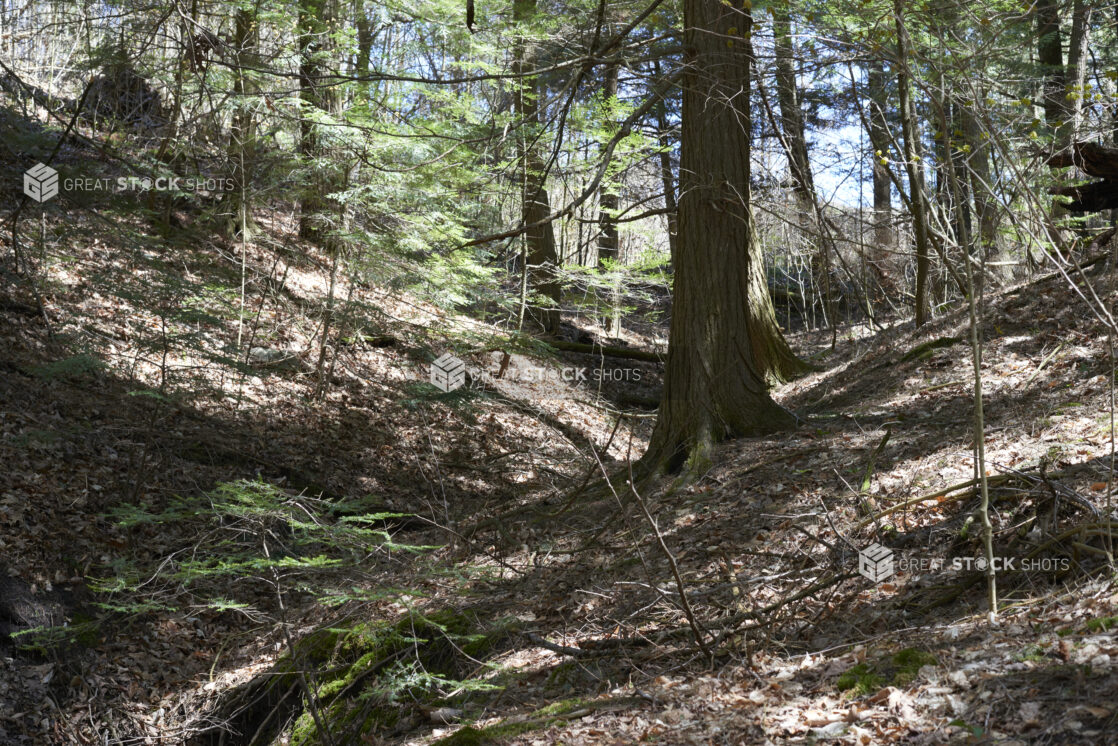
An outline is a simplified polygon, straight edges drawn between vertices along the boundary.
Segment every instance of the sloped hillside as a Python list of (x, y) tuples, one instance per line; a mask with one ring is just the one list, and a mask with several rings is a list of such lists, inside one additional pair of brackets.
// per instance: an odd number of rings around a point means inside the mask
[[(657, 397), (660, 371), (656, 361), (554, 351), (385, 286), (342, 278), (324, 350), (328, 259), (300, 242), (283, 216), (259, 216), (264, 232), (251, 246), (222, 242), (186, 205), (167, 235), (140, 199), (22, 208), (20, 264), (5, 244), (0, 312), (0, 646), (0, 743), (221, 742), (282, 741), (336, 743), (614, 743), (961, 742), (985, 735), (1003, 742), (1105, 743), (1116, 733), (1118, 596), (1110, 571), (1112, 362), (1102, 326), (1060, 273), (986, 297), (983, 331), (986, 449), (997, 555), (1014, 564), (997, 576), (1003, 607), (996, 627), (986, 624), (971, 437), (971, 365), (963, 310), (952, 311), (916, 334), (907, 326), (842, 339), (837, 354), (816, 357), (822, 369), (776, 392), (802, 422), (793, 433), (726, 443), (711, 471), (693, 484), (628, 485), (627, 465), (645, 446), (652, 419), (630, 403)], [(470, 385), (447, 394), (427, 383), (430, 362), (448, 350), (466, 360)], [(858, 553), (873, 542), (892, 550), (896, 573), (875, 583), (858, 574)], [(1074, 281), (1113, 302), (1111, 269), (1102, 261)], [(652, 326), (628, 337), (633, 350), (655, 352), (664, 330)], [(67, 145), (63, 162), (92, 158), (90, 151)], [(17, 161), (6, 160), (0, 178), (16, 184)], [(807, 335), (797, 341), (805, 354), (824, 347)]]

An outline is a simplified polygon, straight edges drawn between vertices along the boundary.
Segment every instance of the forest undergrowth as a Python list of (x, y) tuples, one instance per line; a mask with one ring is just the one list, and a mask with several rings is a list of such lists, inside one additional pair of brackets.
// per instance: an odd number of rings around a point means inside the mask
[[(986, 624), (971, 431), (971, 396), (965, 308), (952, 310), (921, 329), (842, 330), (836, 353), (828, 352), (829, 333), (790, 335), (795, 346), (821, 368), (773, 392), (801, 421), (795, 432), (725, 443), (713, 468), (688, 486), (626, 484), (627, 466), (647, 445), (652, 413), (633, 404), (655, 399), (661, 378), (657, 361), (551, 351), (466, 316), (453, 317), (400, 290), (343, 281), (348, 312), (317, 367), (326, 258), (297, 240), (293, 226), (276, 217), (250, 249), (183, 228), (172, 239), (155, 232), (137, 211), (42, 221), (53, 249), (32, 277), (5, 263), (0, 320), (0, 519), (3, 539), (0, 743), (218, 743), (222, 727), (240, 728), (229, 744), (285, 738), (302, 743), (780, 743), (829, 739), (845, 743), (960, 743), (986, 737), (1034, 743), (1104, 743), (1116, 729), (1118, 592), (1107, 564), (1111, 370), (1103, 331), (1057, 273), (986, 295), (983, 320), (988, 472), (997, 555), (1016, 564), (999, 575), (1003, 604), (996, 627)], [(446, 394), (427, 383), (429, 364), (447, 351), (467, 362), (468, 386)], [(877, 584), (858, 574), (860, 551), (874, 542), (892, 549), (897, 572)], [(620, 345), (660, 354), (666, 328), (634, 323)], [(568, 314), (572, 334), (599, 339), (600, 327)], [(1111, 286), (1105, 261), (1075, 281)], [(594, 382), (593, 370), (625, 370), (625, 384)]]

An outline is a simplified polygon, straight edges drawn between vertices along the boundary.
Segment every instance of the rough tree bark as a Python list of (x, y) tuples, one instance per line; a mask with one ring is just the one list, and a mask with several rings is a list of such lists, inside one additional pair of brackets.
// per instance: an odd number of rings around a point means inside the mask
[(756, 291), (760, 257), (754, 237), (749, 192), (750, 160), (750, 125), (749, 116), (751, 19), (747, 11), (716, 0), (684, 0), (684, 59), (686, 66), (683, 82), (678, 250), (674, 281), (674, 298), (664, 385), (656, 425), (640, 468), (647, 473), (661, 473), (686, 468), (688, 474), (700, 473), (711, 460), (714, 444), (730, 436), (762, 434), (794, 425), (794, 418), (770, 398), (765, 381), (765, 361), (758, 359), (753, 328), (762, 306), (773, 312), (768, 294)]
[[(371, 65), (371, 55), (374, 36), (373, 26), (365, 9), (363, 2), (357, 2), (355, 9), (355, 26), (357, 38), (357, 45), (355, 63), (355, 69), (358, 75), (366, 79), (370, 77)], [(368, 104), (371, 87), (368, 82), (363, 82), (358, 85), (357, 103)]]

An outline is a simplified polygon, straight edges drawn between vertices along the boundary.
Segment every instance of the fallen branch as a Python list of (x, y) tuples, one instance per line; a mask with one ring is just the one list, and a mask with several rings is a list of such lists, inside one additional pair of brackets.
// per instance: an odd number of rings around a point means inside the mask
[[(686, 595), (686, 588), (677, 563), (644, 499), (637, 491), (633, 482), (632, 472), (630, 463), (630, 478), (629, 482), (630, 490), (653, 531), (661, 550), (668, 562), (674, 578), (679, 596), (679, 603), (694, 636), (696, 643), (707, 657), (712, 658), (711, 653), (703, 639), (704, 633), (697, 620)], [(608, 475), (603, 468), (603, 473), (608, 481)]]
[(547, 340), (546, 344), (558, 350), (620, 358), (656, 362), (663, 362), (664, 356), (658, 353), (632, 349), (556, 340)]
[[(954, 502), (974, 495), (980, 480), (971, 479), (896, 504), (859, 522), (855, 527), (855, 531), (886, 516), (916, 504), (940, 498), (946, 498), (945, 502)], [(988, 486), (999, 486), (1015, 480), (1026, 480), (1035, 483), (1042, 482), (1041, 478), (1015, 470), (1011, 473), (1001, 474), (987, 477)], [(1048, 474), (1047, 479), (1068, 477), (1080, 470), (1081, 465), (1071, 467), (1062, 471)], [(1075, 495), (1074, 501), (1097, 514), (1097, 509), (1080, 496)], [(960, 494), (950, 495), (956, 491)]]
[(561, 655), (573, 657), (583, 657), (587, 655), (588, 651), (581, 649), (552, 643), (541, 636), (533, 633), (527, 633), (526, 636), (529, 641), (538, 646)]

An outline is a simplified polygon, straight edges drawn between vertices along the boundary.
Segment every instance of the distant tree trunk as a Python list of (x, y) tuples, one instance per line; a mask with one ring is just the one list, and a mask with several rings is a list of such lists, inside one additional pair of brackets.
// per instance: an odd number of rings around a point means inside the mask
[[(616, 182), (607, 176), (602, 182), (599, 199), (599, 221), (600, 231), (598, 243), (598, 268), (609, 271), (606, 265), (619, 259), (619, 239), (617, 219), (617, 211), (619, 207), (619, 199)], [(620, 299), (617, 284), (612, 282), (608, 300), (609, 308), (603, 320), (606, 331), (616, 336), (620, 333)], [(612, 111), (616, 102), (618, 83), (618, 66), (610, 63), (605, 70), (603, 94), (607, 111)]]
[(661, 182), (664, 194), (664, 199), (668, 237), (669, 253), (673, 264), (677, 251), (678, 227), (677, 200), (675, 190), (675, 181), (671, 161), (670, 143), (667, 133), (667, 122), (661, 113), (658, 125), (659, 130), (658, 137)]
[(1074, 0), (1071, 34), (1069, 40), (1066, 79), (1070, 89), (1065, 96), (1065, 102), (1069, 110), (1070, 120), (1066, 128), (1069, 144), (1078, 141), (1082, 126), (1087, 68), (1087, 55), (1090, 38), (1091, 16), (1094, 10), (1093, 5), (1082, 0)]
[(775, 64), (775, 74), (784, 146), (794, 184), (793, 189), (803, 220), (811, 221), (814, 211), (815, 193), (806, 140), (804, 123), (795, 72), (794, 47), (791, 32), (791, 22), (787, 7), (781, 0), (770, 7), (773, 21)]
[[(947, 144), (949, 156), (952, 160), (949, 178), (955, 179), (959, 173), (966, 174), (966, 153), (962, 150), (965, 143), (965, 128), (966, 118), (963, 112), (965, 104), (956, 97), (951, 95), (947, 102), (950, 130), (944, 133), (944, 140)], [(960, 178), (953, 185), (951, 192), (956, 235), (960, 237), (965, 235), (974, 236), (973, 224), (974, 216), (971, 208), (972, 200), (970, 179)], [(959, 245), (963, 245), (961, 237)]]
[(832, 347), (836, 337), (838, 321), (833, 299), (830, 256), (837, 253), (828, 225), (824, 223), (821, 209), (817, 201), (807, 145), (806, 135), (795, 69), (795, 51), (791, 31), (791, 19), (785, 2), (776, 2), (770, 8), (773, 20), (774, 48), (776, 67), (777, 96), (781, 115), (782, 142), (793, 180), (801, 232), (806, 236), (814, 236), (816, 250), (812, 258), (812, 267), (818, 283), (823, 290), (825, 309), (832, 327)]
[(676, 258), (673, 305), (664, 386), (655, 428), (640, 467), (649, 472), (673, 471), (685, 466), (690, 474), (701, 473), (710, 462), (714, 444), (730, 436), (760, 434), (791, 426), (795, 419), (771, 399), (766, 388), (764, 362), (757, 359), (753, 337), (758, 305), (773, 310), (766, 290), (758, 299), (755, 286), (760, 255), (755, 239), (750, 204), (750, 49), (751, 19), (748, 12), (716, 0), (684, 0), (684, 58), (687, 66), (683, 81), (678, 253)]
[(928, 204), (926, 200), (922, 165), (919, 160), (918, 135), (911, 97), (907, 37), (904, 22), (904, 0), (894, 0), (894, 11), (896, 23), (898, 54), (898, 68), (897, 75), (905, 161), (909, 182), (910, 199), (916, 248), (915, 324), (918, 328), (930, 319), (928, 291), (930, 263), (928, 230), (926, 222), (928, 215)]
[(1066, 90), (1067, 86), (1062, 49), (1059, 13), (1059, 3), (1055, 0), (1036, 0), (1032, 7), (1036, 25), (1037, 57), (1043, 78), (1042, 89), (1042, 102), (1044, 110), (1045, 121), (1051, 135), (1057, 138), (1066, 119)]
[[(372, 25), (365, 10), (363, 2), (359, 1), (356, 5), (355, 27), (357, 34), (357, 46), (355, 62), (355, 68), (358, 75), (367, 78), (371, 70), (371, 53), (373, 41)], [(358, 99), (359, 103), (368, 104), (371, 87), (366, 80), (359, 84), (360, 93)]]
[[(881, 59), (874, 59), (869, 64), (867, 79), (871, 108), (868, 124), (868, 136), (874, 153), (872, 173), (875, 250), (873, 264), (879, 278), (885, 280), (884, 263), (894, 244), (892, 225), (891, 181), (887, 163), (891, 150), (886, 116), (887, 96), (884, 63)], [(888, 289), (891, 283), (883, 281), (882, 286)]]
[[(1075, 115), (1068, 99), (1069, 71), (1078, 79), (1084, 71), (1086, 30), (1082, 2), (1076, 0), (1073, 21), (1078, 38), (1072, 40), (1077, 49), (1071, 50), (1074, 57), (1065, 69), (1058, 2), (1054, 0), (1037, 0), (1033, 6), (1033, 15), (1036, 23), (1037, 57), (1042, 77), (1042, 97), (1046, 134), (1050, 139), (1050, 147), (1053, 154), (1067, 151), (1072, 142)], [(1067, 251), (1067, 237), (1060, 224), (1068, 212), (1057, 198), (1051, 204), (1050, 218), (1045, 225), (1049, 238), (1059, 254)]]
[[(991, 191), (990, 147), (988, 138), (983, 138), (979, 123), (970, 107), (963, 106), (962, 111), (962, 127), (965, 142), (969, 149), (966, 160), (968, 174), (976, 212), (978, 230), (977, 235), (978, 247), (984, 262), (988, 264), (1000, 258), (997, 230), (999, 220), (996, 196)], [(1012, 274), (1004, 268), (995, 265), (992, 269), (996, 275), (1006, 280)], [(980, 274), (977, 279), (981, 286), (984, 277)]]
[[(948, 140), (950, 129), (945, 132), (940, 129), (938, 122), (929, 122), (929, 126), (933, 133), (931, 149), (932, 157), (928, 164), (933, 187), (929, 187), (928, 198), (932, 205), (931, 210), (932, 215), (938, 214), (943, 216), (947, 224), (942, 227), (957, 240), (958, 232), (956, 211), (951, 196), (951, 187), (947, 178), (950, 149)], [(933, 100), (929, 91), (925, 109), (934, 112), (936, 106), (950, 107), (949, 103), (941, 98)], [(930, 76), (932, 86), (943, 86), (943, 76), (936, 71)]]
[[(518, 86), (514, 101), (514, 109), (523, 128), (521, 160), (523, 167), (522, 202), (521, 218), (526, 226), (543, 221), (551, 212), (549, 195), (545, 183), (545, 165), (538, 146), (534, 142), (540, 128), (538, 80), (520, 77), (535, 64), (535, 46), (528, 41), (519, 41), (514, 51), (513, 70)], [(559, 306), (561, 289), (557, 274), (558, 262), (553, 225), (549, 222), (526, 231), (524, 238), (526, 245), (525, 258), (527, 263), (530, 289), (546, 299), (547, 307), (531, 308), (528, 312), (545, 334), (558, 335), (560, 320)], [(513, 10), (514, 20), (524, 24), (534, 17), (537, 11), (537, 0), (514, 0)]]
[(235, 51), (234, 89), (236, 109), (233, 114), (229, 142), (227, 148), (233, 188), (226, 196), (229, 216), (226, 225), (227, 235), (238, 235), (243, 229), (247, 234), (245, 240), (254, 232), (256, 227), (251, 215), (251, 182), (256, 152), (256, 120), (253, 103), (247, 99), (253, 88), (249, 83), (247, 69), (254, 66), (257, 60), (256, 49), (259, 36), (255, 11), (249, 7), (236, 10), (232, 43)]
[(755, 364), (768, 385), (774, 385), (791, 380), (811, 370), (811, 366), (796, 357), (784, 337), (779, 325), (768, 284), (760, 242), (756, 233), (756, 225), (751, 216), (750, 227), (752, 236), (749, 246), (749, 285), (746, 301), (749, 315), (750, 339)]
[[(664, 194), (664, 201), (667, 212), (667, 220), (669, 251), (674, 266), (676, 252), (678, 229), (677, 201), (674, 175), (671, 160), (670, 142), (668, 134), (671, 128), (669, 123), (666, 101), (661, 101), (657, 108), (657, 134), (659, 149), (660, 173)], [(654, 63), (654, 76), (658, 81), (661, 77), (661, 71), (660, 64), (657, 59)]]
[[(328, 116), (335, 117), (340, 113), (340, 95), (328, 71), (337, 63), (333, 35), (338, 32), (337, 0), (299, 0), (298, 19), (300, 58), (300, 97), (304, 104), (319, 110)], [(314, 121), (313, 116), (305, 113), (300, 122), (300, 152), (312, 174), (301, 200), (300, 237), (329, 249), (337, 242), (329, 237), (340, 216), (340, 208), (326, 196), (336, 191), (343, 172), (337, 158), (331, 158), (328, 145), (330, 132)]]

